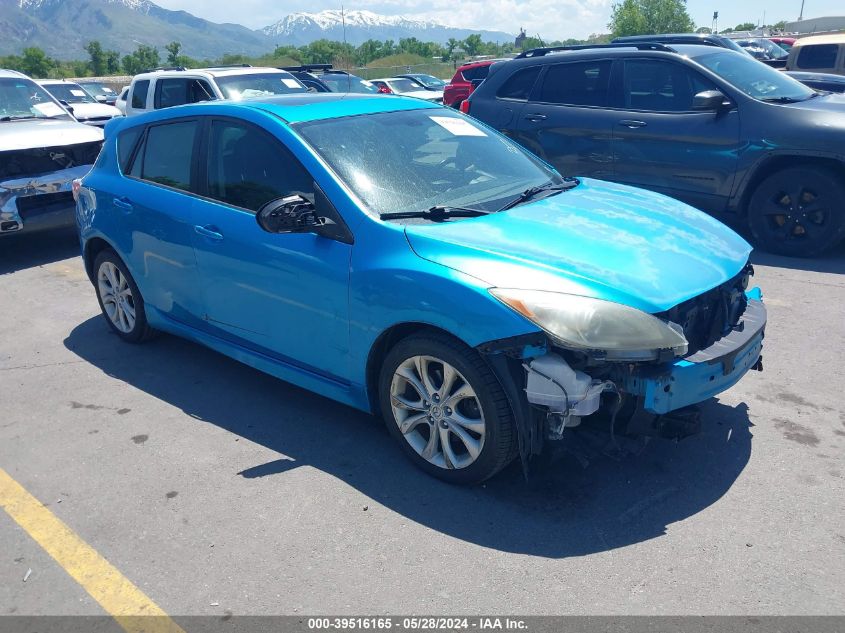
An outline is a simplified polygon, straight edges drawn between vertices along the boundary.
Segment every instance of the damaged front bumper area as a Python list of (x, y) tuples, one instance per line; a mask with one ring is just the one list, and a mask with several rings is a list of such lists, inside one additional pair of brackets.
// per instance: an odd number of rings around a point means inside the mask
[(75, 223), (75, 208), (72, 192), (72, 180), (84, 177), (90, 171), (92, 164), (75, 166), (47, 173), (4, 180), (0, 181), (0, 236), (70, 226)]
[[(480, 346), (479, 350), (496, 373), (511, 402), (518, 428), (521, 455), (525, 464), (531, 455), (540, 453), (546, 440), (563, 439), (565, 429), (579, 426), (584, 418), (609, 420), (612, 428), (618, 416), (630, 419), (638, 412), (652, 414), (656, 431), (650, 434), (679, 438), (697, 432), (697, 417), (693, 411), (696, 424), (686, 424), (684, 417), (690, 415), (689, 408), (733, 387), (750, 369), (762, 370), (762, 343), (765, 333), (767, 314), (760, 291), (755, 289), (745, 293), (747, 305), (738, 321), (727, 334), (682, 359), (665, 362), (586, 362), (561, 349), (556, 348), (542, 335), (508, 341), (499, 341)], [(684, 432), (660, 432), (670, 427), (674, 417), (683, 422)]]

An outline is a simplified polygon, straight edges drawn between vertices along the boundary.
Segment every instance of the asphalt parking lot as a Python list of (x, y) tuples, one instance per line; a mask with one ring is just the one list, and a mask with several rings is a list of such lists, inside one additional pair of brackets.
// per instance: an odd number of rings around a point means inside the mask
[[(795, 260), (756, 255), (757, 278), (770, 310), (762, 374), (750, 373), (738, 386), (705, 405), (704, 433), (678, 443), (654, 440), (640, 453), (618, 461), (600, 455), (586, 467), (562, 454), (527, 484), (516, 464), (482, 487), (455, 489), (427, 476), (407, 462), (378, 420), (277, 380), (199, 346), (165, 335), (143, 346), (127, 346), (108, 330), (80, 261), (73, 233), (5, 239), (0, 246), (0, 467), (168, 614), (630, 614), (842, 614), (845, 599), (845, 414), (842, 356), (845, 345), (845, 246), (823, 259)], [(0, 510), (0, 615), (100, 615), (102, 607), (8, 514)]]

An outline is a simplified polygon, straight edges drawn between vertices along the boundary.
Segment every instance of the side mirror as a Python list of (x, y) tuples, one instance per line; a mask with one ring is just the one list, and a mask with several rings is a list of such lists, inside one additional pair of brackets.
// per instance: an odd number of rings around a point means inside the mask
[(696, 94), (693, 98), (692, 110), (697, 111), (717, 111), (723, 109), (729, 102), (723, 93), (717, 90), (707, 90)]
[(300, 195), (292, 195), (269, 201), (259, 209), (256, 218), (257, 222), (262, 229), (270, 233), (295, 233), (312, 232), (317, 233), (320, 227), (326, 223), (325, 218), (318, 218), (313, 204)]
[(108, 100), (106, 95), (95, 95), (95, 100), (100, 103), (107, 103)]
[(72, 116), (74, 113), (74, 108), (65, 100), (59, 100), (59, 101)]

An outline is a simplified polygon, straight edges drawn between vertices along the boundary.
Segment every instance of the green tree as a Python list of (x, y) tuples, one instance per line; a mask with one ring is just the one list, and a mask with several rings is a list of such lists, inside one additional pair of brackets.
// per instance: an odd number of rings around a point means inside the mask
[(757, 28), (755, 24), (750, 22), (745, 22), (747, 23), (742, 23), (737, 25), (734, 29), (734, 31), (751, 31)]
[(454, 38), (449, 38), (446, 43), (445, 50), (444, 61), (448, 61), (453, 59), (453, 54), (455, 50), (460, 47), (460, 42)]
[(166, 45), (165, 49), (167, 52), (167, 64), (171, 66), (180, 66), (180, 53), (182, 46), (180, 42), (174, 41)]
[(463, 41), (462, 46), (468, 56), (473, 57), (480, 54), (483, 44), (481, 36), (477, 34), (472, 34)]
[(786, 26), (786, 20), (782, 20), (772, 25), (771, 26), (772, 29), (777, 31), (781, 31), (785, 30)]
[(85, 47), (90, 59), (88, 65), (91, 72), (94, 76), (103, 76), (107, 74), (107, 59), (106, 54), (101, 45), (100, 42), (95, 40), (96, 41), (90, 41)]
[(20, 60), (20, 71), (31, 77), (40, 78), (47, 78), (56, 64), (46, 54), (42, 49), (35, 47), (28, 47), (23, 50)]
[(622, 2), (613, 5), (610, 23), (608, 25), (614, 37), (633, 35), (684, 32), (690, 32), (694, 30), (695, 26), (687, 11), (685, 0), (622, 0)]
[(132, 75), (157, 67), (161, 65), (160, 55), (157, 48), (145, 45), (139, 45), (135, 52), (129, 55), (124, 56), (122, 60), (123, 69), (127, 74)]

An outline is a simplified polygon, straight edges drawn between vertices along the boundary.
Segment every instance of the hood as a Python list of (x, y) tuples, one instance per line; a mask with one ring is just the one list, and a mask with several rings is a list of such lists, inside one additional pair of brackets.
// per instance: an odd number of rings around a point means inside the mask
[(413, 250), (421, 257), (478, 278), (493, 287), (548, 290), (614, 301), (652, 313), (661, 312), (707, 291), (737, 275), (748, 259), (752, 247), (732, 230), (706, 214), (673, 199), (652, 192), (616, 184), (585, 179), (577, 188), (503, 212), (459, 221), (406, 225), (405, 233)]
[(76, 103), (69, 106), (73, 108), (73, 115), (78, 119), (85, 119), (121, 116), (121, 112), (115, 107), (110, 105), (99, 103)]
[(845, 114), (845, 95), (838, 93), (831, 93), (833, 94), (823, 95), (795, 103), (785, 104), (779, 104), (783, 107), (795, 110), (810, 111), (830, 113), (834, 113), (840, 120)]
[(6, 151), (79, 144), (104, 140), (102, 130), (75, 121), (54, 119), (35, 119), (7, 122), (0, 122), (0, 151)]
[(443, 96), (443, 91), (435, 91), (422, 89), (418, 91), (412, 91), (401, 93), (402, 96), (408, 97), (412, 97), (426, 100), (431, 101), (442, 100)]

